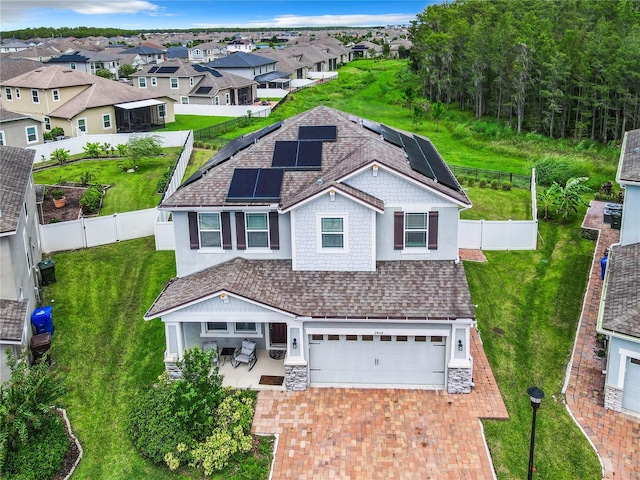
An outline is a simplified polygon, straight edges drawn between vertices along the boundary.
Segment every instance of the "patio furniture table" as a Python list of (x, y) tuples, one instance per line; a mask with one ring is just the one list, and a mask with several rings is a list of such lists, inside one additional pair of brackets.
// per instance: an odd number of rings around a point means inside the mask
[(223, 347), (220, 353), (220, 356), (222, 361), (221, 365), (224, 365), (228, 359), (230, 360), (233, 355), (235, 348), (231, 347)]

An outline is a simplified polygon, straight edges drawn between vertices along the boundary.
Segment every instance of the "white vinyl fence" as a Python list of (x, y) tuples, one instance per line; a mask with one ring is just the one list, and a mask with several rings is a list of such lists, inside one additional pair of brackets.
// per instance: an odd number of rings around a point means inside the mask
[(79, 154), (83, 152), (87, 143), (98, 143), (103, 144), (108, 143), (114, 147), (120, 144), (126, 144), (131, 136), (158, 136), (162, 141), (162, 147), (182, 146), (192, 131), (188, 130), (187, 131), (135, 133), (109, 134), (86, 135), (42, 144), (29, 148), (36, 151), (35, 160), (35, 164), (49, 160), (52, 152), (57, 149), (62, 148), (69, 151), (71, 155)]
[(153, 235), (154, 231), (154, 224), (157, 214), (156, 207), (144, 210), (115, 214), (110, 216), (87, 218), (81, 218), (77, 220), (44, 225), (40, 225), (40, 230), (42, 251), (47, 253), (91, 247)]
[(458, 240), (459, 248), (489, 250), (535, 250), (537, 246), (538, 227), (537, 210), (536, 183), (535, 170), (533, 168), (531, 179), (532, 220), (516, 221), (459, 220)]

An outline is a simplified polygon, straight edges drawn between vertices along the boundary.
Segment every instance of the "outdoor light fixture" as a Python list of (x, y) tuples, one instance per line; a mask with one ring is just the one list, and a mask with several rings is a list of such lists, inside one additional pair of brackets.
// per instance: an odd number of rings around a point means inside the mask
[(533, 463), (534, 447), (535, 437), (536, 415), (537, 410), (540, 406), (541, 402), (545, 395), (543, 391), (539, 387), (532, 386), (527, 389), (527, 393), (530, 397), (531, 405), (533, 411), (532, 420), (531, 438), (530, 445), (529, 463), (528, 470), (528, 480), (532, 480), (533, 470)]
[(375, 177), (376, 177), (378, 173), (378, 168), (379, 168), (377, 164), (374, 164), (372, 168), (374, 178)]
[(458, 346), (457, 344), (458, 351), (463, 351), (463, 344), (462, 340), (458, 340)]
[(223, 293), (220, 295), (221, 301), (222, 299), (224, 303), (228, 303), (228, 295), (225, 293)]
[(330, 201), (335, 201), (335, 190), (331, 189), (329, 192), (330, 196)]
[(292, 343), (292, 347), (293, 349), (297, 349), (297, 340), (298, 339), (294, 338)]

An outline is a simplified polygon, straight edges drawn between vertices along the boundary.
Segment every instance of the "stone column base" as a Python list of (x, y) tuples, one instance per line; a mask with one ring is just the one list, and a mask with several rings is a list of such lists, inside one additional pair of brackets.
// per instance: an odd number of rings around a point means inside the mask
[(613, 386), (605, 385), (605, 395), (604, 404), (605, 408), (618, 412), (622, 412), (622, 399), (623, 393), (622, 389)]
[(175, 362), (167, 361), (165, 361), (165, 368), (169, 375), (170, 380), (177, 380), (182, 378), (182, 372), (179, 368)]
[(472, 368), (449, 368), (448, 373), (447, 392), (451, 394), (470, 394), (473, 386), (472, 375)]
[(285, 385), (287, 391), (303, 391), (307, 390), (308, 383), (307, 372), (307, 365), (285, 365)]

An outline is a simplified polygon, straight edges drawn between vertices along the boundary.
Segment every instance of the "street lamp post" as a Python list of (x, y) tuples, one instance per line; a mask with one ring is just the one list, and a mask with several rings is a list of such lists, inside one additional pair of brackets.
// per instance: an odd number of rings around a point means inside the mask
[(528, 480), (532, 480), (533, 470), (534, 445), (535, 439), (536, 413), (539, 407), (541, 402), (545, 395), (543, 391), (539, 387), (532, 386), (527, 389), (527, 392), (530, 398), (532, 410), (533, 410), (532, 421), (530, 445), (529, 461), (528, 470)]

